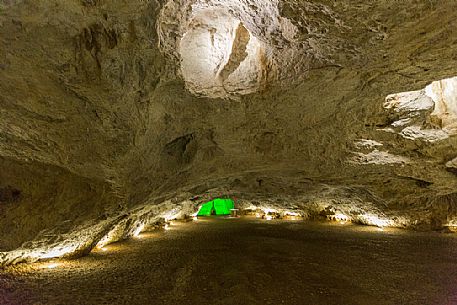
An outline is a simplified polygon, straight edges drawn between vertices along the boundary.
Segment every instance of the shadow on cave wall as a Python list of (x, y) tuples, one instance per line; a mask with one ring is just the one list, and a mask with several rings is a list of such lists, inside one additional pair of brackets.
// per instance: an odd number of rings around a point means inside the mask
[(52, 234), (60, 234), (87, 220), (101, 217), (112, 204), (118, 204), (110, 191), (108, 184), (78, 176), (62, 168), (36, 162), (22, 162), (0, 157), (0, 209), (0, 251), (16, 249), (24, 242), (31, 240), (42, 230), (52, 228)]

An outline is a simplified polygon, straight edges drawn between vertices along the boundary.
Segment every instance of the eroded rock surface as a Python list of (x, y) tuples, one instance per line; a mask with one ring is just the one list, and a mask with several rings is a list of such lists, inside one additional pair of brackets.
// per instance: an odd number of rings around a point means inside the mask
[[(457, 186), (454, 160), (457, 155), (455, 129), (455, 66), (457, 4), (451, 1), (365, 1), (151, 0), (113, 1), (107, 0), (27, 1), (0, 2), (0, 250), (7, 251), (19, 248), (25, 253), (33, 248), (58, 247), (66, 240), (81, 253), (94, 246), (104, 231), (117, 225), (111, 221), (128, 221), (124, 233), (131, 233), (138, 224), (164, 217), (171, 210), (194, 211), (201, 201), (190, 201), (195, 196), (231, 194), (248, 203), (286, 205), (290, 202), (303, 211), (314, 211), (314, 206), (353, 217), (374, 215), (389, 225), (437, 229), (454, 224)], [(89, 228), (96, 228), (93, 239), (78, 238)], [(399, 92), (410, 92), (395, 96), (396, 103), (384, 104)], [(3, 254), (11, 262), (11, 254)]]

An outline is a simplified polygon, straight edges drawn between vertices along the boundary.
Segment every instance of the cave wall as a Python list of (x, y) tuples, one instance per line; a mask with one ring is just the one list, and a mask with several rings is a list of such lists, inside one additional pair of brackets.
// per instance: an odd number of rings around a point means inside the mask
[[(382, 130), (393, 122), (383, 105), (385, 97), (392, 93), (421, 89), (433, 81), (457, 75), (455, 64), (457, 5), (450, 1), (413, 1), (367, 3), (363, 1), (274, 1), (268, 4), (278, 6), (263, 8), (262, 2), (252, 1), (260, 12), (272, 10), (283, 19), (283, 25), (269, 33), (256, 18), (254, 5), (249, 8), (250, 15), (234, 14), (243, 21), (247, 29), (272, 50), (267, 67), (270, 73), (258, 92), (233, 97), (215, 98), (194, 95), (187, 89), (179, 67), (179, 53), (174, 48), (189, 20), (187, 9), (193, 1), (112, 1), (106, 0), (30, 1), (3, 1), (0, 6), (0, 160), (1, 248), (11, 249), (37, 235), (41, 230), (57, 227), (63, 232), (87, 219), (95, 219), (169, 196), (174, 196), (182, 190), (201, 193), (220, 184), (227, 184), (246, 193), (268, 193), (280, 197), (295, 191), (287, 191), (287, 182), (302, 178), (316, 185), (351, 186), (370, 191), (390, 209), (418, 218), (431, 216), (423, 209), (435, 210), (440, 223), (446, 223), (454, 212), (449, 207), (450, 200), (434, 200), (456, 193), (456, 176), (445, 165), (457, 156), (455, 136), (435, 144), (406, 138)], [(382, 153), (371, 154), (373, 149), (361, 148), (354, 144), (362, 138), (382, 142)], [(390, 155), (401, 156), (399, 163), (373, 163), (365, 160), (392, 160)], [(258, 186), (255, 176), (283, 182)], [(219, 1), (198, 1), (206, 5), (218, 5)]]

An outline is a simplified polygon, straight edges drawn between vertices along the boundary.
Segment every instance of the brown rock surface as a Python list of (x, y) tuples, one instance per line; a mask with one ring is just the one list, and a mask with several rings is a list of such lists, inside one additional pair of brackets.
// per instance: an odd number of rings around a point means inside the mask
[[(174, 204), (211, 191), (235, 194), (244, 200), (270, 200), (285, 206), (291, 202), (305, 210), (308, 203), (325, 202), (324, 206), (336, 205), (350, 194), (355, 207), (365, 212), (386, 215), (394, 223), (397, 216), (403, 219), (399, 226), (439, 228), (453, 222), (457, 179), (446, 164), (456, 156), (457, 138), (451, 134), (431, 143), (425, 137), (411, 138), (419, 130), (439, 129), (431, 117), (432, 109), (420, 110), (411, 115), (418, 126), (407, 129), (409, 137), (390, 126), (402, 117), (392, 109), (384, 109), (385, 98), (392, 93), (421, 90), (434, 81), (456, 76), (457, 24), (457, 4), (453, 1), (345, 1), (175, 0), (87, 1), (87, 0), (0, 1), (0, 250), (11, 250), (30, 240), (38, 239), (50, 243), (59, 236), (73, 232), (80, 226), (111, 218), (172, 199)], [(225, 70), (234, 90), (216, 98), (191, 94), (181, 72), (179, 42), (192, 20), (193, 9), (211, 10), (224, 9), (236, 19), (261, 43), (265, 53), (253, 61), (262, 68), (249, 70), (250, 61), (245, 63), (246, 79), (239, 79), (235, 66)], [(243, 55), (233, 60), (241, 68), (249, 56)], [(375, 146), (357, 144), (362, 140), (377, 141)], [(240, 50), (248, 49), (245, 40)]]

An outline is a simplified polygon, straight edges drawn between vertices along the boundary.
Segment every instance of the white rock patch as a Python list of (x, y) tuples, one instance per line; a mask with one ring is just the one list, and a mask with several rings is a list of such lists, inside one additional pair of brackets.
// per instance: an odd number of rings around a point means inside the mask
[(414, 140), (419, 139), (432, 143), (443, 140), (447, 139), (449, 136), (446, 132), (440, 129), (423, 129), (422, 130), (420, 126), (408, 126), (402, 130), (400, 134), (405, 138), (407, 139)]
[(356, 164), (373, 164), (380, 165), (397, 164), (401, 164), (410, 163), (409, 159), (401, 156), (394, 155), (384, 151), (380, 151), (376, 149), (371, 152), (366, 154), (357, 152), (354, 157), (350, 161), (351, 163)]
[[(387, 96), (384, 104), (384, 108), (391, 111), (399, 118), (390, 125), (396, 129), (399, 134), (405, 138), (411, 140), (419, 139), (431, 143), (444, 140), (451, 135), (457, 134), (457, 77), (446, 79), (433, 82), (422, 90), (392, 94)], [(432, 126), (433, 128), (425, 128), (421, 126)]]
[(360, 149), (367, 148), (372, 148), (380, 146), (383, 146), (383, 144), (379, 142), (373, 140), (367, 139), (360, 139), (354, 143), (356, 147)]
[(246, 94), (254, 92), (259, 88), (262, 71), (262, 58), (264, 51), (261, 44), (245, 27), (240, 21), (232, 16), (225, 9), (208, 9), (198, 11), (193, 18), (187, 31), (180, 41), (181, 71), (189, 91), (197, 95), (203, 95), (211, 97), (225, 97), (235, 94)]
[(427, 94), (434, 102), (434, 109), (431, 115), (432, 120), (440, 127), (450, 134), (457, 134), (457, 76), (452, 78), (436, 81), (427, 86), (425, 90)]

